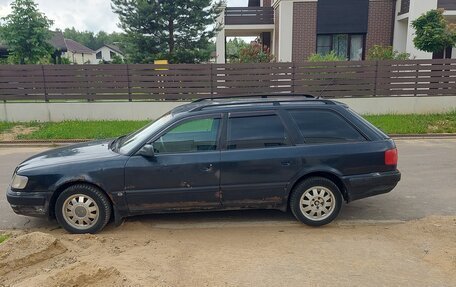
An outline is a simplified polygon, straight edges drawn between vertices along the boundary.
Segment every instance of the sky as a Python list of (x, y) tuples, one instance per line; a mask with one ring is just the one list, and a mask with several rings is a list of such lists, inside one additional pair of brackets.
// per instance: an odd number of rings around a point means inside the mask
[[(86, 30), (96, 32), (102, 30), (108, 32), (121, 31), (117, 26), (118, 20), (117, 15), (112, 12), (110, 0), (35, 0), (40, 11), (46, 14), (47, 17), (55, 21), (53, 28), (58, 28), (62, 29), (74, 27), (78, 30)], [(0, 0), (0, 17), (3, 17), (10, 13), (11, 10), (9, 6), (12, 0)], [(247, 6), (248, 0), (228, 0), (228, 6)]]

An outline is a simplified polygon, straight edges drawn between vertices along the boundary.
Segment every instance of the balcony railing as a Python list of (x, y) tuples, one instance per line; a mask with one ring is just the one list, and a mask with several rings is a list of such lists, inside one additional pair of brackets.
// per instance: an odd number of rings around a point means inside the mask
[(456, 1), (454, 0), (438, 0), (438, 8), (442, 8), (446, 10), (456, 10)]
[(225, 25), (241, 25), (270, 24), (274, 24), (274, 11), (272, 7), (227, 7), (225, 10)]

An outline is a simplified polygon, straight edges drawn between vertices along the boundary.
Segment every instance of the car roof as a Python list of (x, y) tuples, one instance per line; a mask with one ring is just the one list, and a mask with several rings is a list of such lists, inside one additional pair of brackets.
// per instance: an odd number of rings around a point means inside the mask
[(267, 94), (231, 96), (225, 97), (203, 98), (178, 107), (172, 110), (172, 114), (188, 113), (200, 111), (212, 111), (216, 110), (218, 111), (227, 109), (232, 110), (237, 108), (248, 109), (263, 107), (269, 107), (273, 106), (277, 107), (281, 106), (300, 105), (345, 105), (345, 104), (335, 101), (304, 94)]

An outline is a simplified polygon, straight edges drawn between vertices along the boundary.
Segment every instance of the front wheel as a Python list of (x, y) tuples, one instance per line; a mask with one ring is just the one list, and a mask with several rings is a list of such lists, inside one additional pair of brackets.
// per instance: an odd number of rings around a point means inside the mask
[(305, 180), (300, 183), (293, 189), (290, 200), (290, 207), (294, 216), (303, 223), (312, 226), (321, 226), (329, 223), (337, 217), (340, 211), (342, 203), (342, 198), (341, 193), (336, 184), (327, 178), (317, 177), (313, 177)]
[(111, 205), (106, 195), (101, 191), (95, 187), (85, 184), (76, 184), (65, 189), (59, 196), (55, 205), (55, 212), (57, 220), (62, 227), (67, 231), (74, 234), (95, 233), (103, 229), (108, 222), (111, 216)]

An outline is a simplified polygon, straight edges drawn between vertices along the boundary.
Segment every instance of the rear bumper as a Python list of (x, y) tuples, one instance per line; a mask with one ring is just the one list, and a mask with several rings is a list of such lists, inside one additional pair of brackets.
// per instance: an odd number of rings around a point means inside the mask
[(398, 170), (394, 170), (396, 171), (375, 173), (361, 175), (351, 176), (347, 176), (342, 178), (347, 189), (347, 193), (348, 197), (347, 200), (348, 202), (360, 199), (377, 195), (387, 193), (394, 189), (401, 178), (401, 174)]
[(6, 195), (7, 199), (11, 206), (14, 212), (18, 214), (30, 216), (45, 216), (48, 214), (50, 193), (46, 192), (22, 192), (13, 191), (9, 188)]

